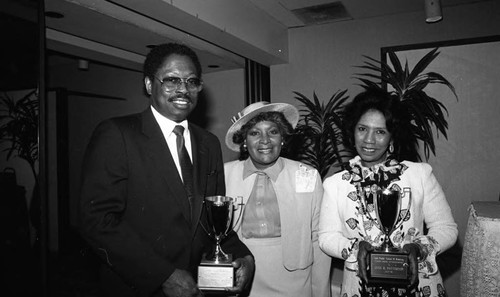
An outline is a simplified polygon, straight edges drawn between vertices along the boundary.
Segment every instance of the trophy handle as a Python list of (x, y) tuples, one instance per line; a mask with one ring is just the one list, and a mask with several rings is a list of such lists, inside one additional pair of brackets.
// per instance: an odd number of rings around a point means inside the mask
[[(402, 202), (403, 204), (403, 198), (407, 198), (408, 200), (406, 211), (410, 211), (412, 202), (412, 196), (411, 189), (410, 187), (406, 187), (404, 188), (403, 189), (403, 193), (401, 194), (401, 198), (400, 215), (403, 210), (402, 207), (403, 207)], [(403, 217), (399, 220), (394, 228), (395, 229), (397, 229), (402, 225), (407, 214), (403, 214)]]
[(233, 225), (233, 229), (238, 226), (239, 223), (241, 219), (243, 212), (244, 209), (243, 196), (236, 196), (238, 197), (234, 198), (233, 208), (235, 211), (239, 209), (239, 213), (237, 218), (235, 222), (233, 222), (232, 227)]

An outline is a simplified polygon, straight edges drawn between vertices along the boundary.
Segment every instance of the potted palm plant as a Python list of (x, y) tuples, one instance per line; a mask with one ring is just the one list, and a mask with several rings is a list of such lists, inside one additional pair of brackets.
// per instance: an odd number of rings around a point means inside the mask
[(345, 103), (349, 97), (345, 95), (347, 90), (339, 91), (332, 95), (326, 103), (320, 102), (315, 92), (312, 100), (298, 92), (294, 92), (295, 98), (302, 104), (299, 108), (300, 118), (294, 134), (289, 144), (291, 158), (302, 161), (307, 164), (312, 166), (318, 170), (322, 178), (326, 177), (332, 166), (341, 167), (343, 158), (348, 152), (343, 149), (342, 126), (341, 112)]
[(18, 100), (16, 100), (5, 93), (0, 98), (0, 144), (7, 143), (10, 145), (4, 150), (7, 151), (7, 159), (16, 156), (27, 161), (36, 181), (38, 176), (36, 168), (36, 162), (38, 159), (38, 111), (39, 109), (37, 91), (33, 90)]
[[(36, 167), (36, 163), (38, 159), (38, 111), (39, 109), (37, 91), (35, 90), (28, 93), (21, 98), (17, 100), (5, 93), (0, 94), (0, 143), (7, 153), (6, 158), (18, 157), (26, 161), (30, 166), (35, 182), (30, 209), (39, 210), (32, 205), (39, 203), (38, 199), (38, 176)], [(2, 222), (6, 222), (10, 225), (6, 232), (2, 232), (5, 245), (13, 252), (15, 251), (19, 252), (29, 248), (30, 243), (29, 234), (29, 213), (26, 200), (24, 187), (17, 184), (15, 168), (8, 167), (3, 170), (0, 181), (2, 190), (1, 212)], [(37, 212), (33, 214), (37, 220), (31, 220), (35, 227), (39, 225)]]
[(395, 94), (400, 100), (403, 113), (402, 117), (406, 119), (405, 123), (407, 131), (406, 138), (396, 153), (398, 158), (413, 161), (421, 161), (422, 159), (419, 153), (419, 140), (423, 143), (425, 159), (429, 158), (431, 152), (436, 155), (433, 127), (447, 139), (448, 123), (445, 116), (449, 114), (443, 103), (426, 93), (425, 88), (431, 84), (441, 84), (447, 86), (458, 100), (458, 97), (452, 84), (439, 73), (431, 72), (424, 72), (431, 62), (439, 55), (438, 48), (434, 48), (418, 61), (414, 68), (410, 70), (407, 61), (403, 67), (395, 52), (388, 51), (388, 56), (391, 64), (365, 56), (367, 60), (363, 66), (357, 66), (370, 72), (357, 74), (354, 76), (360, 80), (364, 88), (378, 88), (387, 89), (388, 85), (392, 87), (391, 93)]

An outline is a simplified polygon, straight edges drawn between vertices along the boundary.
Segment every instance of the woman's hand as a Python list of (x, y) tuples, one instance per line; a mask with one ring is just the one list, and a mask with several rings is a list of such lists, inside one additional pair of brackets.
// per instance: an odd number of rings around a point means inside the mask
[(363, 282), (367, 284), (368, 278), (367, 280), (368, 274), (367, 276), (368, 262), (368, 253), (374, 249), (372, 245), (369, 243), (365, 241), (360, 241), (359, 244), (359, 249), (357, 257), (358, 265), (358, 275)]
[(403, 251), (407, 252), (409, 255), (409, 261), (410, 281), (410, 287), (416, 287), (418, 284), (418, 262), (421, 255), (421, 253), (419, 245), (415, 243), (408, 243), (410, 244), (405, 244), (403, 247)]

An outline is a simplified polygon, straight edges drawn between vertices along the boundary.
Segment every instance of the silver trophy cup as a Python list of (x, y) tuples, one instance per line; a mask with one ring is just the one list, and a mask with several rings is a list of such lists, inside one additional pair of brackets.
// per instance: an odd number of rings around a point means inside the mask
[(206, 233), (215, 240), (215, 246), (212, 252), (204, 255), (202, 259), (201, 263), (198, 267), (198, 286), (201, 290), (208, 291), (219, 291), (225, 288), (234, 286), (234, 269), (232, 265), (232, 255), (224, 252), (221, 247), (221, 242), (227, 235), (230, 232), (232, 224), (235, 198), (224, 196), (210, 196), (205, 198), (204, 205), (206, 213), (206, 228), (204, 227)]
[[(384, 234), (384, 241), (382, 245), (369, 253), (369, 260), (368, 283), (372, 285), (388, 285), (398, 287), (404, 287), (409, 285), (409, 263), (408, 254), (393, 245), (390, 239), (390, 235), (394, 232), (400, 214), (402, 201), (402, 196), (400, 191), (396, 189), (380, 188), (372, 194), (375, 208), (376, 218), (381, 230)], [(411, 199), (411, 193), (409, 188), (405, 190), (405, 195), (410, 195), (408, 199)]]
[(392, 243), (389, 238), (393, 231), (399, 215), (401, 206), (401, 196), (399, 191), (395, 190), (391, 190), (386, 188), (382, 188), (375, 193), (374, 202), (375, 207), (375, 211), (378, 223), (385, 235), (384, 243), (382, 244), (381, 249), (388, 252), (390, 251), (394, 251), (394, 247)]
[(207, 212), (208, 234), (215, 239), (216, 244), (212, 254), (207, 256), (206, 260), (216, 263), (226, 263), (232, 261), (232, 257), (223, 251), (220, 245), (221, 241), (226, 237), (231, 228), (233, 213), (233, 202), (235, 200), (231, 197), (223, 196), (210, 196), (205, 198), (205, 207)]

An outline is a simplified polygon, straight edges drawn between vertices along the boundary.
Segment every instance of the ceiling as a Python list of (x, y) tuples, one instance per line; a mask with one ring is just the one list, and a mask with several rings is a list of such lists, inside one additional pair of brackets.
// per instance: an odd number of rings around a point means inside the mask
[[(46, 33), (48, 49), (65, 55), (118, 66), (139, 71), (146, 54), (153, 45), (170, 41), (181, 42), (193, 47), (198, 53), (205, 72), (218, 71), (245, 67), (245, 57), (268, 66), (288, 62), (288, 31), (298, 27), (319, 25), (330, 22), (348, 21), (421, 11), (424, 22), (424, 0), (347, 0), (331, 2), (333, 0), (219, 0), (215, 1), (197, 0), (136, 0), (104, 1), (82, 0), (45, 0), (45, 12), (59, 12), (63, 18), (46, 17)], [(446, 7), (490, 0), (441, 0), (444, 11)], [(36, 0), (8, 0), (9, 7), (15, 10), (16, 6), (36, 2)]]

